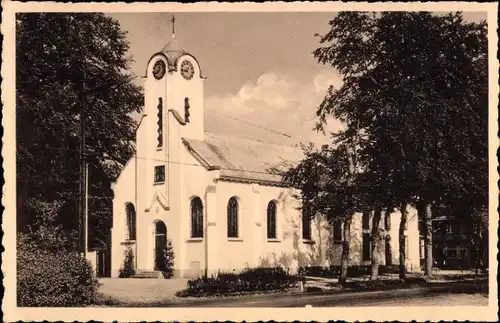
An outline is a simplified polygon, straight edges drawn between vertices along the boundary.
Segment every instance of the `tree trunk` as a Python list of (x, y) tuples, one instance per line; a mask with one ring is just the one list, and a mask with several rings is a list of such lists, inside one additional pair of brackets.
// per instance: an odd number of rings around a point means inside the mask
[(371, 235), (372, 236), (371, 243), (371, 271), (370, 280), (378, 280), (379, 265), (380, 245), (380, 223), (382, 215), (382, 211), (381, 208), (376, 208), (374, 214), (372, 222), (372, 226)]
[(405, 262), (406, 258), (405, 237), (405, 232), (407, 224), (407, 207), (404, 203), (401, 207), (401, 219), (399, 229), (399, 278), (401, 279), (405, 279), (406, 270), (406, 266)]
[(352, 221), (352, 215), (350, 215), (345, 219), (344, 223), (343, 232), (343, 239), (341, 261), (341, 271), (339, 281), (340, 284), (345, 284), (347, 279), (347, 272), (349, 260), (350, 237), (350, 229)]
[(425, 276), (432, 277), (433, 262), (432, 247), (432, 233), (433, 229), (432, 224), (432, 216), (431, 203), (425, 203), (424, 206), (423, 212), (425, 227), (425, 236), (424, 240), (425, 244)]
[[(343, 237), (343, 244), (341, 260), (341, 272), (339, 280), (339, 284), (345, 284), (347, 279), (347, 271), (349, 263), (350, 243), (350, 229), (352, 221), (353, 214), (349, 214), (344, 220)], [(350, 187), (352, 186), (352, 182), (356, 171), (354, 159), (354, 153), (352, 148), (346, 145), (346, 151), (348, 159), (349, 166), (348, 167), (348, 175), (347, 186)]]

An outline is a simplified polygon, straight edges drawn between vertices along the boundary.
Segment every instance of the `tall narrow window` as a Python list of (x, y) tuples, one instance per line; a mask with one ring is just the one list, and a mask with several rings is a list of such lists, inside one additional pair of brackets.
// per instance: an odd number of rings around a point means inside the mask
[(369, 261), (371, 258), (371, 238), (369, 233), (363, 233), (362, 240), (363, 248), (363, 252), (362, 257), (363, 261)]
[(126, 206), (126, 210), (127, 228), (127, 235), (128, 235), (127, 239), (130, 240), (136, 240), (136, 214), (134, 205), (132, 203), (128, 203)]
[(158, 130), (157, 147), (162, 147), (163, 145), (163, 109), (162, 98), (158, 98), (159, 101), (157, 109), (158, 109), (157, 113), (158, 121), (157, 120)]
[(165, 166), (163, 165), (161, 166), (155, 166), (154, 173), (154, 182), (157, 183), (161, 183), (165, 182)]
[(370, 228), (370, 212), (363, 212), (362, 219), (362, 229), (365, 230), (369, 230)]
[(302, 214), (302, 238), (305, 240), (311, 240), (312, 236), (311, 235), (311, 213), (308, 207), (303, 207)]
[(335, 221), (333, 225), (333, 235), (334, 243), (340, 243), (342, 240), (342, 222), (340, 221)]
[(371, 244), (370, 223), (370, 212), (369, 212), (364, 211), (362, 215), (362, 259), (363, 261), (367, 261), (371, 259)]
[(196, 197), (192, 199), (191, 204), (191, 237), (194, 238), (203, 238), (203, 207), (201, 199), (198, 197)]
[(238, 238), (238, 203), (237, 198), (233, 197), (231, 198), (230, 198), (228, 202), (227, 208), (228, 234), (228, 238)]
[(190, 113), (189, 111), (190, 107), (189, 98), (186, 97), (184, 100), (185, 110), (185, 120), (183, 120), (187, 123), (191, 122), (189, 121)]
[(275, 201), (271, 201), (268, 203), (267, 212), (267, 238), (270, 239), (276, 239), (277, 237), (276, 215), (277, 207)]
[(386, 264), (387, 266), (391, 266), (392, 264), (392, 250), (391, 246), (390, 241), (391, 240), (387, 239), (385, 241), (385, 254)]

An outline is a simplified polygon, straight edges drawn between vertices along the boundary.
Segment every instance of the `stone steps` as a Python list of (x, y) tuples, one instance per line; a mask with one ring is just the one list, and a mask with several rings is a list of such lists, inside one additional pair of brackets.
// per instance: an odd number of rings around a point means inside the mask
[(163, 279), (163, 275), (162, 272), (158, 271), (136, 271), (136, 273), (132, 278), (152, 279)]

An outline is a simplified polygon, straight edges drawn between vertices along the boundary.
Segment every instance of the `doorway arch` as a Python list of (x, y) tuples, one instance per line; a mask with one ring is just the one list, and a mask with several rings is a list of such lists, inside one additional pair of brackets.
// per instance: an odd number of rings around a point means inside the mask
[(167, 240), (167, 228), (164, 222), (160, 220), (156, 220), (154, 224), (155, 230), (154, 229), (155, 235), (155, 239), (154, 252), (155, 256), (154, 263), (154, 270), (159, 271), (163, 271), (165, 264), (165, 251)]

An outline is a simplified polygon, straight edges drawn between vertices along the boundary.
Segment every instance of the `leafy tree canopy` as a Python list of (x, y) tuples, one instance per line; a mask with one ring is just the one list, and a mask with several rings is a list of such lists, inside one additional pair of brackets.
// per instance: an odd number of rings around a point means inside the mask
[(341, 12), (330, 23), (331, 29), (319, 39), (322, 46), (313, 53), (319, 63), (331, 65), (345, 77), (341, 89), (330, 88), (317, 111), (318, 120), (317, 129), (322, 130), (328, 115), (344, 121), (347, 129), (333, 134), (334, 144), (355, 144), (358, 161), (364, 177), (364, 187), (375, 205), (398, 205), (402, 202), (414, 202), (420, 200), (481, 208), (487, 205), (487, 134), (488, 106), (487, 47), (486, 22), (470, 23), (464, 21), (460, 13), (438, 16), (425, 12), (385, 12), (381, 13)]
[[(36, 217), (37, 209), (29, 206), (38, 204), (26, 202), (35, 199), (47, 202), (62, 201), (59, 222), (70, 228), (76, 228), (80, 153), (79, 149), (80, 139), (79, 130), (81, 105), (85, 110), (86, 149), (89, 165), (91, 218), (96, 210), (110, 210), (112, 194), (109, 185), (133, 153), (133, 143), (136, 125), (130, 113), (140, 111), (142, 104), (142, 89), (132, 82), (134, 76), (127, 71), (130, 67), (131, 57), (127, 56), (129, 44), (117, 21), (100, 13), (25, 13), (16, 15), (16, 70), (17, 128), (18, 224), (19, 230), (24, 230)], [(91, 224), (96, 222), (109, 228), (111, 212), (107, 212), (104, 219), (91, 219)]]

